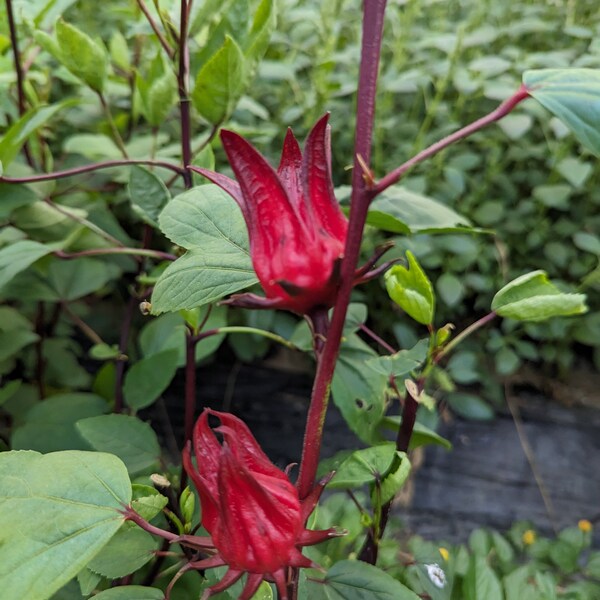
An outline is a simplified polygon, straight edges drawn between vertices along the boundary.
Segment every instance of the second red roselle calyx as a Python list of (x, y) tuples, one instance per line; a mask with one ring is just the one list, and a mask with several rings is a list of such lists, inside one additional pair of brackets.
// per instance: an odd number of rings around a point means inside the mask
[(316, 307), (332, 307), (340, 283), (339, 272), (346, 239), (348, 223), (333, 193), (328, 119), (326, 114), (315, 125), (308, 136), (303, 154), (291, 130), (287, 131), (278, 171), (274, 170), (260, 153), (242, 137), (231, 131), (221, 130), (221, 141), (238, 182), (217, 173), (194, 167), (190, 167), (219, 186), (232, 196), (241, 208), (248, 229), (251, 258), (256, 273), (267, 298), (246, 294), (235, 297), (239, 306), (288, 309), (299, 314), (306, 314)]
[[(337, 530), (312, 531), (305, 529), (306, 522), (317, 502), (326, 481), (322, 482), (307, 499), (301, 502), (296, 488), (285, 473), (272, 464), (243, 422), (231, 414), (205, 409), (194, 428), (193, 448), (198, 466), (193, 465), (189, 445), (184, 454), (184, 466), (198, 491), (202, 509), (202, 524), (210, 535), (217, 554), (192, 566), (199, 569), (225, 565), (229, 568), (222, 581), (211, 588), (211, 593), (216, 593), (230, 586), (246, 572), (248, 576), (240, 600), (247, 600), (254, 594), (263, 580), (275, 581), (281, 599), (287, 598), (287, 584), (290, 567), (316, 567), (314, 563), (301, 554), (300, 547), (324, 541), (340, 534)], [(210, 415), (220, 419), (220, 426), (212, 429), (208, 421)], [(222, 436), (222, 444), (217, 437), (216, 432)]]

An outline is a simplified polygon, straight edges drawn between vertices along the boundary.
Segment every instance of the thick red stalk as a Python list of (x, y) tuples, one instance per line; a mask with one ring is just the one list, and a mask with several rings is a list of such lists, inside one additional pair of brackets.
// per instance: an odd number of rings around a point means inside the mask
[[(196, 348), (199, 338), (195, 336), (192, 330), (186, 329), (186, 352), (185, 375), (185, 396), (184, 429), (184, 438), (183, 443), (184, 449), (188, 442), (192, 439), (194, 424), (194, 417), (196, 405), (196, 369), (195, 354)], [(180, 489), (183, 490), (187, 484), (187, 474), (185, 469), (182, 465), (181, 474), (181, 484)]]
[(369, 164), (370, 158), (375, 107), (376, 85), (379, 64), (386, 0), (364, 0), (361, 59), (358, 89), (353, 181), (349, 226), (341, 272), (342, 281), (335, 305), (331, 324), (327, 333), (327, 339), (317, 366), (306, 425), (299, 476), (297, 484), (301, 500), (306, 498), (314, 487), (321, 447), (324, 421), (327, 408), (331, 384), (339, 350), (345, 318), (350, 299), (366, 215), (373, 193), (367, 188), (360, 163)]
[[(180, 0), (180, 14), (179, 51), (178, 76), (177, 74), (181, 124), (181, 137), (182, 159), (184, 169), (190, 164), (192, 159), (191, 142), (190, 101), (188, 94), (189, 58), (189, 51), (187, 43), (188, 29), (188, 0)], [(192, 188), (192, 173), (188, 170), (184, 170), (183, 176), (186, 189)]]

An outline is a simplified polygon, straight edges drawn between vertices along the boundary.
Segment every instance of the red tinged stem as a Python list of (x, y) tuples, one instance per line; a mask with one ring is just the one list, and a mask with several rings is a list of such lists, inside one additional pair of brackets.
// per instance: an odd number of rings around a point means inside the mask
[(509, 98), (502, 103), (493, 111), (487, 115), (462, 128), (425, 149), (389, 173), (376, 183), (373, 189), (375, 194), (379, 194), (390, 186), (399, 181), (404, 174), (414, 166), (420, 162), (433, 156), (450, 145), (471, 135), (486, 126), (502, 118), (508, 114), (521, 102), (529, 96), (529, 91), (525, 85), (521, 85), (519, 89)]

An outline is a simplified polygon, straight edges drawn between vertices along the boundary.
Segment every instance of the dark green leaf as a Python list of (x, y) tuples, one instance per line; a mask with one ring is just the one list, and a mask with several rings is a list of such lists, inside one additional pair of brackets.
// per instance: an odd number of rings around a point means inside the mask
[(388, 377), (402, 378), (421, 366), (426, 359), (429, 347), (429, 340), (426, 337), (418, 342), (412, 349), (405, 349), (388, 356), (378, 356), (367, 361), (368, 366), (376, 371), (384, 374)]
[(30, 449), (42, 452), (52, 452), (60, 450), (86, 450), (90, 448), (80, 436), (75, 426), (76, 422), (83, 418), (99, 416), (108, 411), (108, 405), (104, 399), (93, 394), (83, 393), (66, 393), (49, 397), (31, 408), (25, 416), (25, 423), (14, 430), (11, 440), (12, 448), (17, 449)]
[(16, 275), (20, 272), (24, 270), (40, 258), (48, 254), (52, 251), (51, 247), (32, 240), (22, 240), (0, 249), (0, 289)]
[(385, 392), (387, 384), (387, 378), (385, 374), (374, 370), (365, 363), (377, 355), (353, 333), (343, 344), (332, 382), (332, 389), (333, 400), (341, 412), (349, 426), (360, 438), (368, 442), (373, 438), (375, 428), (383, 416), (385, 405)]
[(134, 585), (122, 586), (103, 591), (94, 596), (94, 600), (164, 600), (164, 592), (160, 589)]
[(146, 168), (136, 165), (131, 168), (128, 188), (131, 201), (134, 209), (146, 223), (158, 227), (157, 222), (160, 213), (170, 200), (170, 194), (166, 186), (160, 178)]
[(164, 391), (168, 386), (176, 373), (179, 354), (178, 349), (168, 349), (138, 361), (132, 365), (126, 374), (124, 382), (123, 391), (126, 404), (135, 411), (151, 405)]
[(489, 420), (494, 418), (494, 411), (487, 403), (478, 396), (468, 393), (456, 392), (448, 395), (447, 399), (450, 406), (457, 414), (468, 419), (479, 420)]
[(150, 534), (136, 526), (132, 527), (126, 524), (120, 529), (88, 564), (88, 568), (94, 572), (111, 579), (123, 577), (139, 569), (154, 557), (154, 553), (157, 548), (157, 540)]
[(360, 561), (345, 560), (336, 563), (328, 572), (323, 582), (323, 589), (328, 600), (418, 600), (418, 596), (388, 574), (376, 567)]

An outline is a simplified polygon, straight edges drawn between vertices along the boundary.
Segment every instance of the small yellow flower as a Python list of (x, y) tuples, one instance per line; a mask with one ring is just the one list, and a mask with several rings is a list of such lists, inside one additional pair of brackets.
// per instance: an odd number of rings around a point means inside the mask
[(533, 544), (536, 540), (536, 534), (534, 530), (528, 529), (523, 533), (522, 537), (522, 541), (524, 545), (528, 546)]
[(583, 519), (578, 521), (578, 527), (583, 533), (588, 533), (592, 531), (593, 527), (592, 523), (589, 520)]
[(445, 561), (448, 561), (449, 559), (449, 551), (444, 547), (440, 547), (439, 550), (440, 554)]

